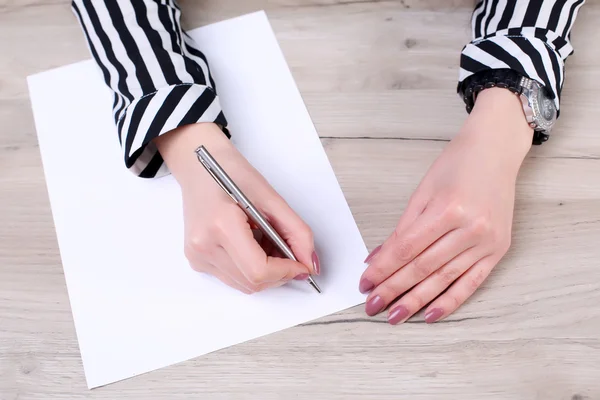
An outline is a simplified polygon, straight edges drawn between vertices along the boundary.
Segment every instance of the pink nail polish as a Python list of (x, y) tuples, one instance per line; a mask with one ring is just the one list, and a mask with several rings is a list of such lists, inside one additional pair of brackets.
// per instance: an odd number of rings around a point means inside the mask
[(380, 296), (375, 296), (367, 302), (366, 307), (366, 311), (367, 315), (372, 316), (374, 316), (380, 313), (385, 307), (383, 300)]
[(312, 261), (314, 270), (316, 274), (316, 275), (320, 275), (320, 261), (318, 256), (316, 252), (313, 251), (312, 256)]
[(364, 263), (369, 263), (381, 249), (382, 247), (382, 245), (381, 245), (377, 247), (369, 254), (369, 256), (365, 259)]
[(404, 320), (409, 316), (409, 311), (406, 307), (402, 306), (398, 306), (391, 311), (388, 318), (388, 322), (392, 325), (396, 325), (398, 324)]
[(374, 284), (370, 281), (367, 279), (364, 278), (360, 281), (359, 286), (359, 290), (362, 294), (366, 294), (373, 290), (374, 288)]
[(294, 279), (298, 281), (305, 281), (309, 278), (309, 274), (301, 274), (297, 276)]
[(425, 322), (429, 324), (435, 323), (436, 322), (444, 315), (444, 311), (443, 310), (439, 308), (435, 308), (429, 312), (425, 315)]

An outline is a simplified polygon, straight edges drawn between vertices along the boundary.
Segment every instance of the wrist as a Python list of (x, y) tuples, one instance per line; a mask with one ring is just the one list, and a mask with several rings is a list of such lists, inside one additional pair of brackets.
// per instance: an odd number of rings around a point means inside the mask
[(469, 116), (463, 130), (467, 134), (478, 135), (481, 140), (485, 140), (488, 146), (494, 147), (505, 154), (514, 154), (517, 160), (524, 158), (532, 146), (534, 132), (527, 122), (520, 98), (508, 90), (501, 88), (488, 88), (479, 94), (473, 110)]
[(182, 185), (186, 184), (191, 181), (203, 178), (206, 174), (203, 171), (203, 167), (198, 160), (195, 150), (202, 145), (210, 149), (211, 153), (216, 154), (225, 151), (231, 147), (231, 142), (223, 133), (219, 126), (213, 123), (198, 123), (180, 127), (159, 137), (155, 141), (157, 148), (175, 179)]

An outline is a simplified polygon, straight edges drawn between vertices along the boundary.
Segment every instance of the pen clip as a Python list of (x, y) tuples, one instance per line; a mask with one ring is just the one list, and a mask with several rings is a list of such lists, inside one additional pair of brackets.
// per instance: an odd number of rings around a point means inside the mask
[(215, 181), (232, 200), (237, 204), (239, 204), (238, 200), (233, 196), (233, 195), (223, 184), (217, 177), (212, 170), (208, 164), (199, 156), (198, 155), (198, 159)]

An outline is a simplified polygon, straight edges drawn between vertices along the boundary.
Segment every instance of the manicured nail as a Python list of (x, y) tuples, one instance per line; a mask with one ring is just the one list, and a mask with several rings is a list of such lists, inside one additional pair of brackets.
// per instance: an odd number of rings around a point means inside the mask
[(365, 260), (364, 263), (369, 263), (377, 253), (381, 250), (382, 246), (381, 244), (380, 246), (379, 246), (373, 250)]
[(372, 316), (374, 316), (380, 313), (385, 307), (383, 300), (380, 296), (375, 296), (367, 302), (366, 307), (366, 311), (367, 315)]
[(316, 252), (313, 251), (312, 256), (313, 267), (316, 274), (316, 275), (320, 275), (320, 261), (318, 256)]
[(435, 323), (437, 321), (443, 316), (444, 312), (443, 310), (439, 308), (435, 308), (429, 312), (425, 315), (425, 322), (429, 324)]
[(362, 294), (366, 294), (373, 290), (374, 288), (374, 284), (370, 281), (367, 279), (364, 278), (360, 281), (359, 286), (359, 290)]
[(294, 279), (298, 281), (305, 281), (309, 278), (309, 274), (301, 274), (297, 276)]
[(394, 308), (389, 315), (388, 320), (389, 323), (393, 325), (397, 325), (398, 324), (404, 320), (409, 316), (409, 311), (406, 307), (402, 306), (397, 306), (399, 307)]

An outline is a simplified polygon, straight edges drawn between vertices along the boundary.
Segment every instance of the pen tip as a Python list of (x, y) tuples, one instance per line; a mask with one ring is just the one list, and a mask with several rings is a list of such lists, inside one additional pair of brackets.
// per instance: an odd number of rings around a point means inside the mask
[(320, 288), (317, 284), (312, 277), (309, 277), (308, 281), (309, 283), (319, 294), (323, 292), (321, 290)]

